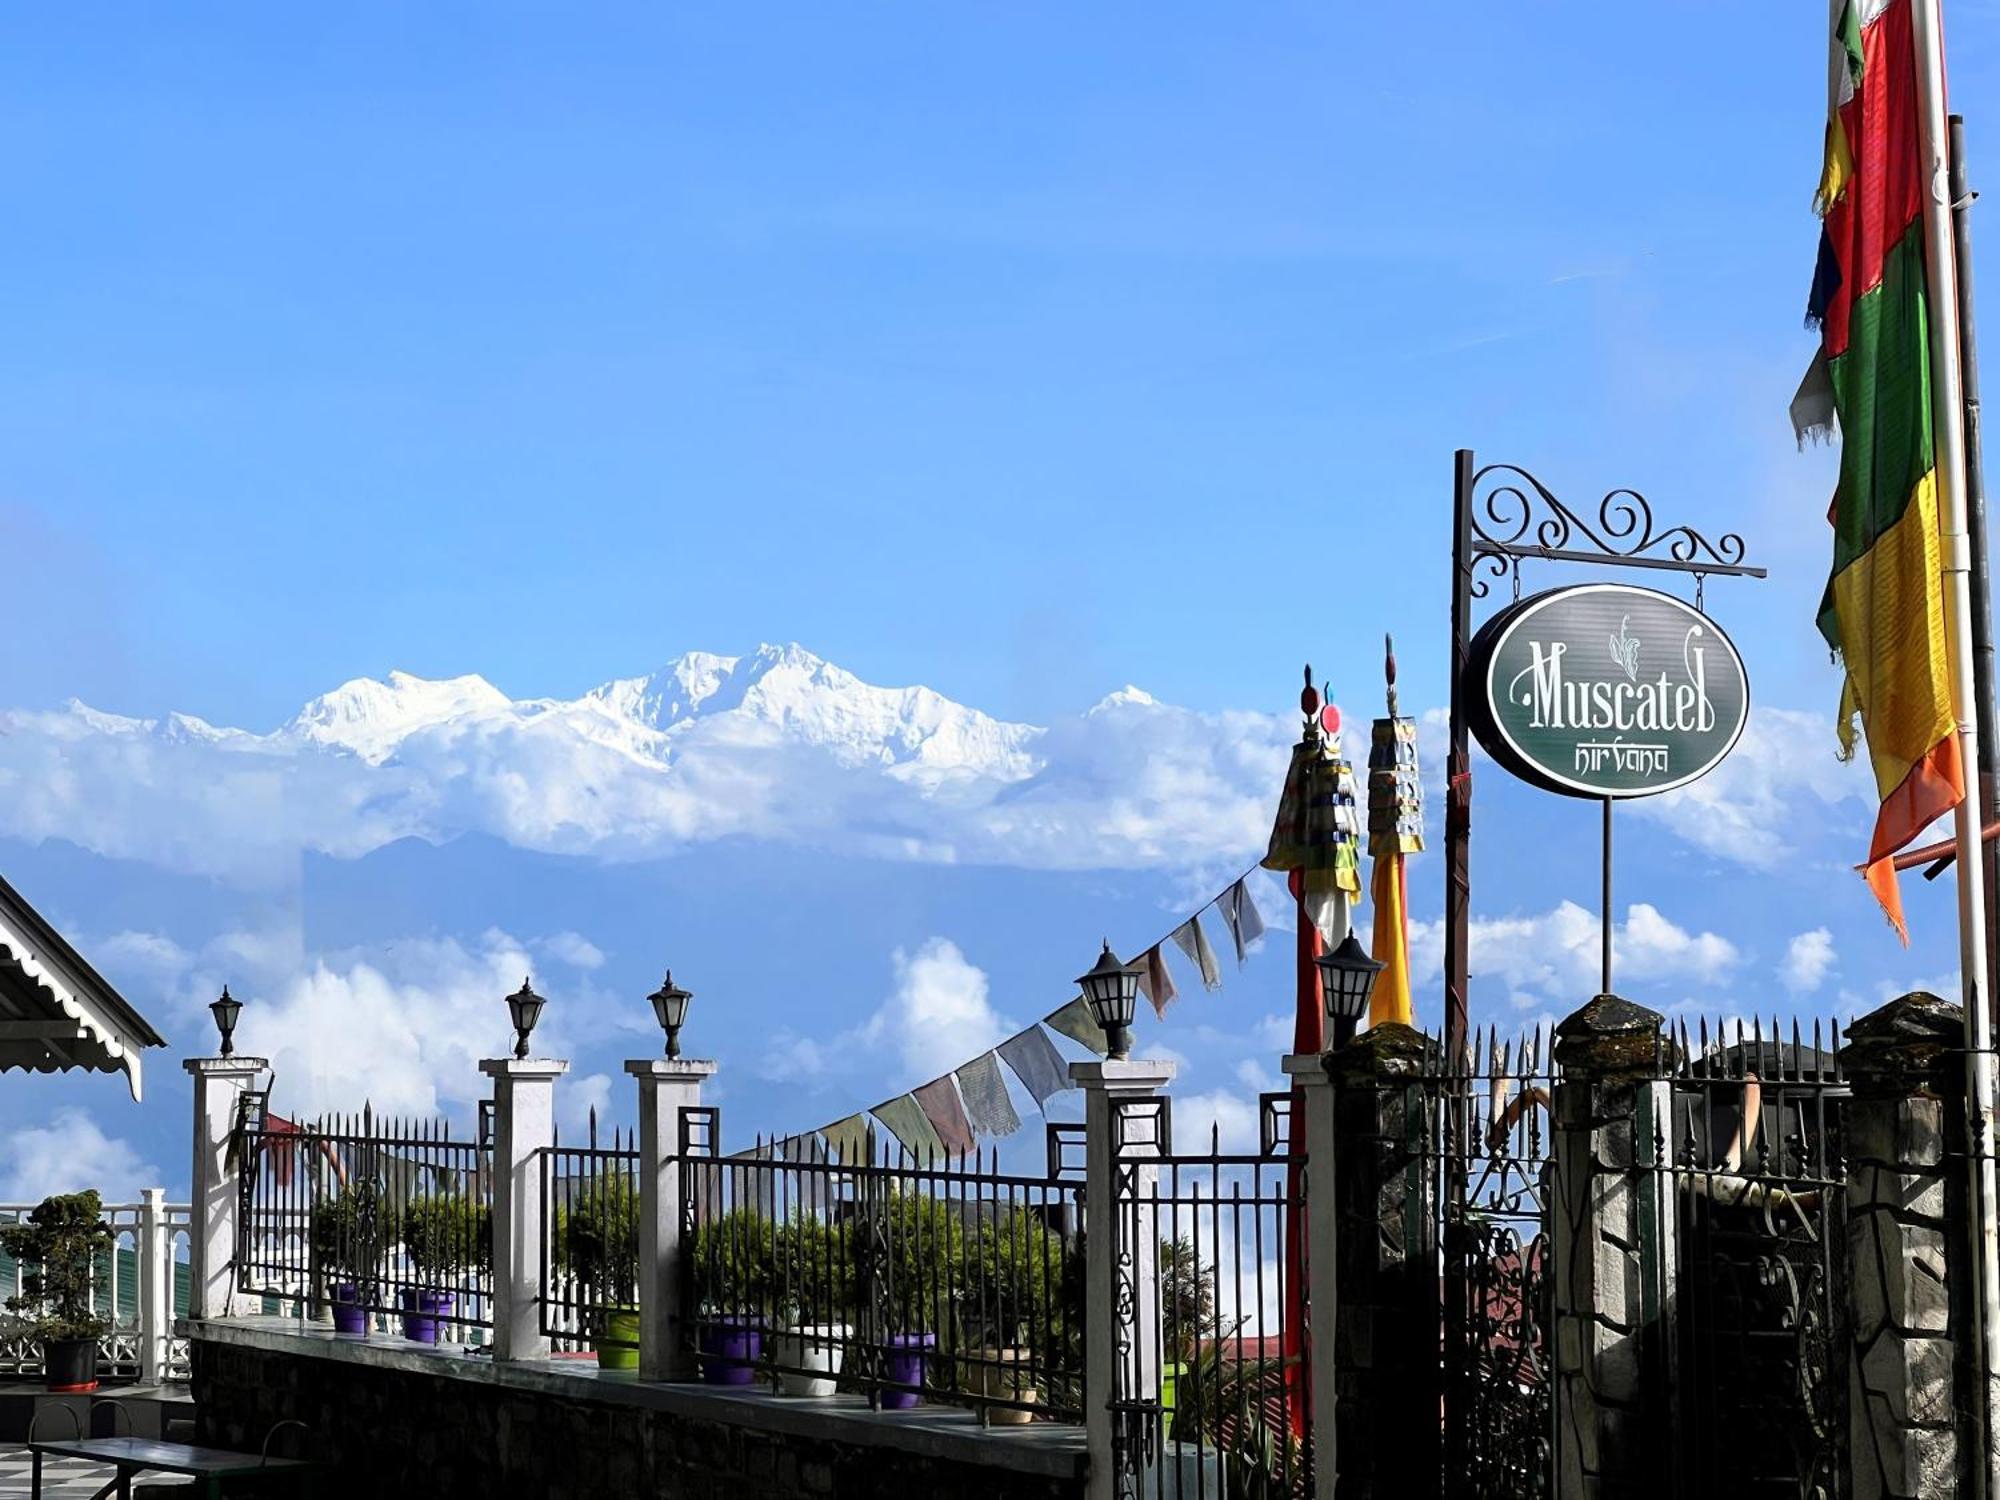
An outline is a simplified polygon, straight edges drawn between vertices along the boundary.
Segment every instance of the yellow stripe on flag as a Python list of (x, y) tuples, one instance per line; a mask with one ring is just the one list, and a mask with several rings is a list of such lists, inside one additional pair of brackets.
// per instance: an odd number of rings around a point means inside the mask
[(1951, 699), (1951, 667), (1939, 569), (1938, 508), (1934, 470), (1921, 478), (1903, 515), (1833, 581), (1834, 605), (1843, 643), (1847, 681), (1843, 691), (1841, 732), (1844, 749), (1852, 750), (1854, 712), (1860, 712), (1866, 724), (1868, 748), (1879, 797), (1887, 799), (1941, 740), (1951, 737), (1957, 727)]
[(1402, 855), (1377, 857), (1372, 874), (1372, 898), (1374, 913), (1372, 956), (1385, 963), (1372, 993), (1368, 1020), (1371, 1027), (1394, 1021), (1410, 1026), (1413, 1022), (1402, 872)]

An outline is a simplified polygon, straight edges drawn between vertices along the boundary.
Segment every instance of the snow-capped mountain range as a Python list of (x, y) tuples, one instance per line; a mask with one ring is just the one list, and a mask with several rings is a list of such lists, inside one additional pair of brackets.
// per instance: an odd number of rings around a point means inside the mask
[(1166, 706), (1128, 685), (1077, 718), (1046, 727), (1005, 721), (921, 687), (879, 687), (792, 643), (733, 656), (690, 651), (650, 674), (612, 679), (574, 699), (512, 698), (482, 676), (358, 678), (309, 701), (290, 721), (267, 733), (214, 725), (192, 716), (122, 717), (72, 700), (58, 711), (0, 713), (0, 834), (66, 838), (105, 853), (234, 868), (232, 851), (361, 853), (391, 839), (485, 831), (527, 847), (638, 858), (721, 836), (798, 840), (905, 858), (1068, 865), (1195, 865), (1254, 846), (1281, 773), (1291, 726), (1274, 715), (1205, 715)]
[[(385, 764), (411, 736), (449, 726), (558, 726), (580, 738), (664, 766), (672, 761), (676, 739), (726, 718), (735, 734), (761, 738), (770, 733), (823, 750), (843, 765), (919, 768), (1015, 779), (1031, 774), (1039, 727), (1003, 722), (922, 687), (875, 687), (797, 645), (765, 645), (745, 657), (690, 651), (650, 674), (608, 681), (575, 699), (512, 699), (478, 674), (432, 681), (394, 670), (386, 681), (358, 678), (309, 701), (291, 721), (261, 741), (272, 744), (297, 743), (351, 752), (373, 765)], [(132, 731), (230, 741), (240, 735), (179, 714), (160, 721), (122, 720)], [(114, 721), (72, 702), (71, 709), (109, 728)]]

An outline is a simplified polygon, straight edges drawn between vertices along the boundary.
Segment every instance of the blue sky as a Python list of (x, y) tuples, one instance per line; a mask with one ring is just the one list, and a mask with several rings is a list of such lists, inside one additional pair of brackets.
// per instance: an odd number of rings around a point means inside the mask
[[(261, 733), (349, 677), (480, 673), (513, 698), (567, 697), (682, 654), (796, 640), (870, 683), (919, 683), (1006, 720), (1063, 725), (1126, 681), (1195, 714), (1286, 713), (1308, 656), (1359, 718), (1374, 710), (1378, 632), (1396, 631), (1411, 706), (1444, 702), (1446, 488), (1455, 445), (1523, 462), (1578, 500), (1630, 483), (1674, 520), (1743, 533), (1771, 580), (1711, 587), (1764, 705), (1787, 710), (1783, 784), (1730, 784), (1749, 842), (1777, 827), (1811, 856), (1759, 865), (1646, 819), (1620, 891), (1736, 948), (1738, 961), (1651, 997), (1727, 1008), (1772, 980), (1794, 937), (1828, 926), (1850, 994), (1951, 967), (1946, 888), (1913, 897), (1919, 948), (1898, 954), (1842, 868), (1865, 837), (1867, 807), (1824, 791), (1836, 681), (1810, 620), (1824, 579), (1830, 455), (1795, 451), (1783, 410), (1812, 346), (1801, 325), (1826, 64), (1816, 7), (1431, 6), (478, 6), (280, 14), (228, 6), (22, 15), (0, 60), (0, 166), (16, 209), (0, 255), (0, 545), (16, 560), (0, 608), (0, 709), (52, 710), (72, 695), (121, 715), (183, 711)], [(346, 897), (303, 873), (260, 887), (124, 845), (105, 821), (152, 816), (137, 784), (90, 836), (45, 822), (0, 829), (8, 870), (90, 939), (161, 935), (189, 955), (284, 911), (294, 939), (265, 979), (274, 998), (322, 956), (424, 939), (485, 953), (478, 911)], [(1077, 933), (1022, 939), (1036, 921), (1103, 926), (1080, 892), (1040, 866), (988, 883), (919, 864), (876, 871), (901, 917), (858, 926), (851, 993), (807, 999), (776, 983), (742, 1041), (781, 1025), (808, 1039), (859, 1027), (900, 981), (891, 954), (946, 939), (985, 974), (1009, 1019), (1040, 1012), (1001, 986), (1078, 970)], [(1585, 866), (1514, 871), (1511, 850), (1545, 838), (1587, 863), (1590, 810), (1496, 789), (1484, 910), (1531, 922), (1595, 892)], [(1193, 823), (1181, 854), (1102, 874), (1099, 894), (1138, 931), (1247, 850)], [(597, 983), (637, 1001), (659, 956), (646, 913), (540, 922), (530, 901), (505, 927), (524, 946), (572, 928), (610, 955)], [(457, 870), (497, 909), (510, 882), (566, 890), (565, 858), (471, 819), (489, 858)], [(1952, 7), (1955, 96), (1995, 98), (2000, 13)], [(208, 968), (118, 976), (181, 1016)], [(1282, 1004), (1282, 975), (1232, 1016), (1238, 1033)], [(736, 863), (718, 885), (753, 902), (759, 879)], [(334, 872), (371, 887), (369, 846)], [(699, 884), (717, 845), (677, 851)], [(1974, 113), (1974, 163), (2000, 157)]]

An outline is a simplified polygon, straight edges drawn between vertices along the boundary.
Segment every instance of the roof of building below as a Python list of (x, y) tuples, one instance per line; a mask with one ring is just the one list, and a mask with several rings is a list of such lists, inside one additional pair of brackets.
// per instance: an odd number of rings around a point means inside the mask
[(41, 1072), (83, 1070), (126, 1073), (133, 1099), (142, 1097), (141, 1051), (166, 1041), (6, 880), (0, 878), (0, 1071), (17, 1068)]

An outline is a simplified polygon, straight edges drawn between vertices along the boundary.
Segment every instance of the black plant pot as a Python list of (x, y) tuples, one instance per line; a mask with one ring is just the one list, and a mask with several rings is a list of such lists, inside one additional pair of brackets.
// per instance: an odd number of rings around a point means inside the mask
[(98, 1344), (95, 1338), (45, 1340), (44, 1347), (45, 1382), (48, 1391), (74, 1393), (93, 1391), (97, 1388), (97, 1362)]

